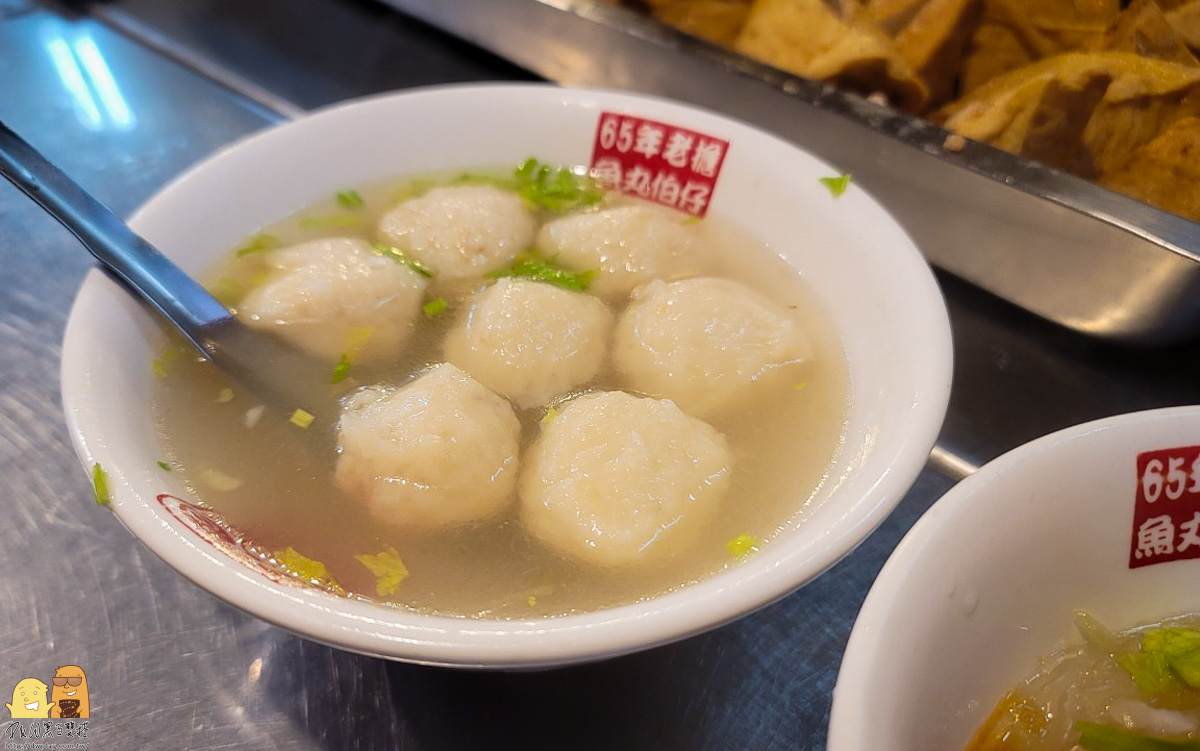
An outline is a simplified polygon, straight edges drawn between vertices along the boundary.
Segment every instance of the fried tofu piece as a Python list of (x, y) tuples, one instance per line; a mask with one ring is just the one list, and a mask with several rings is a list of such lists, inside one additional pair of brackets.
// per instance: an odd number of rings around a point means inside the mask
[(946, 110), (945, 127), (959, 134), (1082, 176), (1095, 176), (1099, 172), (1081, 147), (1085, 129), (1111, 82), (1111, 76), (1102, 69), (1063, 70), (1053, 65), (1033, 64), (996, 79)]
[(955, 96), (959, 74), (968, 43), (973, 36), (982, 18), (983, 0), (927, 0), (894, 36), (894, 44), (899, 55), (921, 78), (929, 89), (929, 107), (939, 106)]
[(1200, 0), (1191, 0), (1173, 7), (1162, 6), (1165, 12), (1165, 17), (1175, 31), (1192, 50), (1200, 49)]
[(1127, 52), (1143, 57), (1164, 60), (1192, 67), (1200, 67), (1200, 63), (1190, 50), (1184, 40), (1167, 19), (1158, 3), (1153, 0), (1135, 0), (1119, 15), (1095, 46), (1096, 50)]
[(1200, 118), (1187, 117), (1178, 120), (1161, 134), (1135, 151), (1124, 165), (1101, 177), (1099, 184), (1194, 221), (1200, 221)]
[(731, 45), (744, 25), (751, 7), (751, 0), (649, 0), (648, 4), (653, 16), (664, 23), (682, 31), (724, 46)]
[[(985, 142), (1091, 179), (1123, 165), (1133, 152), (1150, 141), (1175, 120), (1200, 114), (1200, 69), (1119, 52), (1068, 53), (1034, 63), (993, 80), (943, 111), (945, 126), (966, 137)], [(1086, 124), (1080, 132), (1078, 125), (1086, 117)]]
[(1114, 73), (1114, 77), (1084, 133), (1084, 146), (1101, 173), (1107, 173), (1125, 163), (1133, 152), (1155, 138), (1174, 122), (1185, 117), (1200, 116), (1200, 69), (1122, 53), (1102, 53), (1106, 56), (1120, 56), (1110, 68)]
[(1087, 47), (1100, 37), (1120, 12), (1120, 0), (985, 0), (983, 18), (970, 44), (961, 74), (961, 88), (964, 93), (972, 91), (995, 77), (1050, 56)]
[(895, 37), (898, 32), (910, 23), (927, 4), (928, 0), (867, 0), (865, 8), (880, 29), (890, 36)]
[(890, 40), (873, 22), (865, 10), (849, 3), (838, 5), (819, 0), (755, 0), (746, 23), (734, 43), (736, 50), (760, 61), (807, 78), (832, 82), (853, 91), (868, 95), (882, 93), (895, 108), (912, 112), (919, 111), (927, 100), (928, 92), (922, 81), (897, 53)]

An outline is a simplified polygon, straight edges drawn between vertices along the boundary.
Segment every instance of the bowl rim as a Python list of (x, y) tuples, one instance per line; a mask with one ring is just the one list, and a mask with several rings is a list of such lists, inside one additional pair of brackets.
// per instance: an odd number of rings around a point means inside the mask
[[(933, 273), (901, 226), (867, 194), (877, 213), (909, 243), (895, 251), (916, 284), (912, 314), (928, 326), (928, 364), (915, 378), (913, 389), (920, 398), (909, 414), (908, 431), (857, 507), (863, 512), (849, 520), (845, 514), (816, 542), (797, 552), (780, 545), (768, 546), (746, 563), (691, 585), (645, 601), (584, 614), (525, 620), (481, 620), (425, 615), (314, 591), (277, 586), (231, 560), (219, 561), (198, 546), (194, 536), (177, 528), (146, 500), (113, 502), (112, 510), (133, 535), (170, 566), (212, 594), (261, 619), (311, 639), (357, 652), (412, 662), (467, 667), (542, 667), (605, 658), (662, 645), (714, 628), (777, 601), (828, 569), (862, 542), (899, 503), (925, 465), (948, 407), (952, 370), (952, 344), (948, 314)], [(802, 149), (770, 133), (717, 112), (671, 100), (629, 92), (538, 83), (473, 83), (421, 87), (345, 101), (311, 112), (300, 119), (255, 132), (213, 153), (168, 183), (129, 220), (135, 227), (162, 196), (181, 190), (198, 175), (220, 168), (230, 157), (298, 123), (339, 116), (353, 108), (387, 106), (400, 100), (412, 104), (444, 98), (493, 97), (498, 101), (534, 97), (569, 106), (644, 106), (649, 115), (677, 115), (700, 125), (719, 123), (731, 132), (768, 140), (816, 159)], [(86, 277), (72, 306), (64, 336), (62, 369), (64, 410), (75, 451), (88, 470), (109, 451), (106, 441), (86, 434), (87, 385), (70, 374), (82, 365), (76, 342), (87, 333), (86, 308), (108, 295), (124, 293), (98, 269)], [(136, 479), (117, 468), (108, 470), (110, 484), (137, 498)]]
[(983, 503), (994, 484), (1010, 482), (1029, 463), (1075, 446), (1102, 439), (1107, 435), (1152, 427), (1162, 429), (1181, 422), (1200, 426), (1200, 405), (1180, 405), (1120, 413), (1065, 427), (1030, 440), (1001, 454), (958, 482), (932, 504), (904, 535), (881, 568), (859, 610), (847, 641), (833, 692), (827, 738), (829, 751), (854, 751), (870, 744), (863, 734), (878, 723), (866, 696), (874, 682), (873, 666), (881, 654), (897, 645), (888, 643), (883, 630), (874, 626), (901, 617), (901, 593), (910, 581), (909, 570), (919, 561), (928, 556), (943, 527), (972, 512)]

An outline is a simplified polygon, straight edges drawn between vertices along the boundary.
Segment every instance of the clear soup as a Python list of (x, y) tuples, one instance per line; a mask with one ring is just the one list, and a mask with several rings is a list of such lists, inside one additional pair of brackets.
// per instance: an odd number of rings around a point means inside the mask
[[(514, 509), (486, 521), (438, 531), (406, 529), (381, 523), (333, 482), (338, 446), (332, 424), (299, 428), (284, 415), (267, 411), (214, 368), (171, 342), (155, 364), (158, 386), (154, 400), (165, 465), (178, 475), (198, 500), (218, 512), (251, 550), (297, 575), (335, 588), (337, 592), (425, 612), (465, 617), (521, 619), (592, 611), (652, 597), (733, 567), (787, 529), (804, 523), (804, 510), (824, 481), (842, 436), (848, 397), (848, 376), (844, 354), (832, 324), (798, 270), (727, 217), (699, 221), (699, 272), (739, 280), (786, 308), (800, 323), (812, 346), (812, 360), (788, 366), (787, 376), (733, 411), (707, 420), (726, 438), (733, 457), (732, 483), (718, 514), (687, 554), (640, 566), (604, 567), (566, 559), (526, 533)], [(381, 214), (440, 178), (421, 177), (355, 187), (355, 201), (333, 197), (279, 221), (225, 256), (207, 277), (210, 289), (236, 311), (239, 299), (264, 276), (264, 259), (271, 249), (327, 236), (374, 238)], [(372, 369), (353, 368), (330, 391), (328, 404), (312, 405), (311, 413), (337, 413), (339, 400), (356, 389), (379, 381), (401, 384), (442, 359), (442, 340), (469, 296), (490, 279), (451, 288), (438, 288), (435, 278), (426, 298), (445, 300), (445, 309), (418, 318), (417, 331), (394, 360)], [(408, 574), (387, 596), (379, 594), (379, 579), (356, 557), (394, 548)], [(515, 409), (522, 426), (522, 449), (536, 436), (547, 407)], [(611, 362), (578, 392), (622, 388)], [(325, 568), (322, 576), (296, 564), (295, 552)]]

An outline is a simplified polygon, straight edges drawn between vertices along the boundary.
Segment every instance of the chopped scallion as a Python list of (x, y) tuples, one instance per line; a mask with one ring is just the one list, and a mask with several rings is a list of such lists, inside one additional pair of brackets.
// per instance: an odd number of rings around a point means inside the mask
[(352, 209), (360, 208), (364, 206), (365, 202), (361, 195), (355, 190), (345, 190), (337, 192), (336, 197), (338, 204), (345, 208)]
[(747, 534), (740, 534), (735, 537), (726, 543), (727, 550), (733, 555), (740, 557), (748, 555), (759, 550), (757, 538)]
[(427, 278), (433, 277), (433, 271), (416, 259), (410, 257), (397, 248), (379, 243), (373, 243), (372, 246), (375, 251), (396, 261), (406, 266), (415, 272)]
[(484, 276), (492, 279), (505, 277), (520, 278), (551, 284), (572, 291), (586, 291), (597, 272), (595, 270), (575, 271), (562, 268), (556, 265), (553, 259), (545, 259), (533, 254), (523, 254), (516, 258), (509, 268), (490, 272)]
[(530, 203), (556, 213), (560, 213), (601, 203), (604, 198), (604, 191), (601, 185), (589, 175), (577, 173), (568, 167), (553, 168), (531, 157), (521, 164), (514, 173), (515, 189)]
[(108, 485), (107, 474), (100, 463), (93, 464), (92, 479), (95, 504), (102, 506), (108, 506), (111, 501)]
[(305, 429), (309, 428), (315, 419), (314, 415), (302, 409), (297, 408), (292, 414), (288, 422), (300, 428)]
[(261, 233), (254, 236), (244, 245), (236, 251), (236, 256), (241, 257), (250, 254), (270, 250), (279, 247), (281, 241), (276, 236), (264, 233)]
[(164, 471), (170, 472), (172, 469), (171, 465), (167, 461), (157, 460), (157, 465)]
[(426, 302), (423, 306), (424, 315), (428, 318), (433, 318), (445, 311), (449, 305), (444, 298), (437, 298)]
[(823, 177), (818, 179), (830, 192), (833, 197), (837, 198), (844, 194), (853, 180), (850, 174), (843, 174), (835, 177)]
[(348, 354), (343, 353), (340, 358), (331, 375), (330, 383), (335, 384), (339, 383), (347, 377), (351, 366), (351, 362)]

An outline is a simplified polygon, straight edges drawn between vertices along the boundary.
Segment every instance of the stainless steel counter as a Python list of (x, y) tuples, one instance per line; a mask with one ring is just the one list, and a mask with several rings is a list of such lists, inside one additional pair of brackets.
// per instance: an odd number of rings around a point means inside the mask
[[(59, 343), (72, 296), (91, 260), (72, 238), (10, 185), (0, 183), (0, 374), (0, 469), (6, 514), (0, 528), (0, 694), (27, 676), (46, 680), (60, 664), (79, 664), (87, 673), (93, 707), (87, 740), (90, 749), (821, 749), (838, 663), (855, 614), (876, 572), (906, 529), (961, 473), (1036, 435), (1091, 418), (1143, 408), (1195, 402), (1200, 395), (1200, 365), (1194, 345), (1141, 351), (1100, 343), (1056, 327), (947, 276), (941, 278), (951, 309), (958, 355), (952, 406), (933, 461), (892, 517), (852, 555), (805, 589), (737, 623), (674, 645), (593, 665), (533, 673), (472, 673), (391, 663), (311, 643), (231, 609), (165, 567), (92, 501), (90, 484), (71, 451), (58, 396)], [(173, 175), (222, 145), (306, 108), (378, 91), (450, 81), (529, 79), (530, 74), (381, 5), (351, 0), (139, 0), (82, 5), (78, 12), (25, 0), (0, 0), (0, 116), (120, 213), (128, 213)]]

